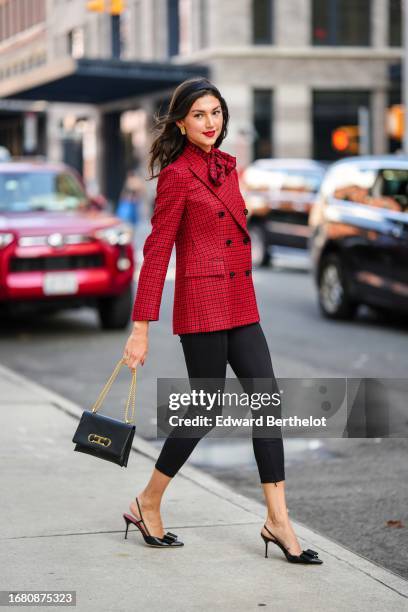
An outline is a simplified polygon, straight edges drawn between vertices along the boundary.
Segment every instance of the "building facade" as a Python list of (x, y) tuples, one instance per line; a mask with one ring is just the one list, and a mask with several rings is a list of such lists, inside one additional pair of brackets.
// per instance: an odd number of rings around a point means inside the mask
[(245, 164), (255, 157), (314, 157), (318, 159), (335, 159), (341, 154), (332, 147), (331, 134), (337, 126), (358, 124), (359, 108), (367, 109), (370, 127), (369, 150), (374, 153), (386, 153), (391, 147), (386, 128), (386, 108), (400, 100), (399, 84), (390, 79), (390, 67), (401, 62), (401, 0), (224, 0), (182, 0), (178, 3), (181, 16), (180, 46), (174, 61), (205, 62), (210, 66), (213, 80), (219, 85), (231, 108), (231, 149), (239, 151), (241, 164)]
[[(392, 68), (401, 64), (401, 0), (126, 0), (120, 18), (120, 59), (208, 67), (210, 76), (227, 101), (230, 111), (230, 127), (222, 148), (237, 156), (241, 168), (257, 157), (311, 157), (330, 160), (341, 156), (331, 142), (335, 127), (357, 125), (363, 110), (369, 128), (365, 145), (372, 153), (384, 153), (399, 146), (388, 138), (386, 126), (387, 107), (400, 101), (400, 83), (392, 77)], [(116, 125), (121, 134), (125, 165), (131, 166), (133, 158), (146, 158), (150, 137), (150, 123), (153, 112), (168, 101), (172, 88), (164, 88), (153, 94), (143, 94), (103, 104), (77, 104), (43, 100), (25, 101), (11, 98), (0, 100), (0, 143), (10, 148), (14, 154), (43, 153), (54, 159), (64, 159), (83, 170), (88, 181), (96, 191), (102, 180), (101, 152), (110, 144), (101, 128), (101, 117), (116, 113)], [(90, 12), (87, 0), (0, 0), (0, 91), (13, 91), (13, 83), (29, 87), (34, 74), (40, 69), (48, 71), (49, 79), (58, 79), (66, 58), (109, 59), (112, 53), (111, 37), (114, 22), (108, 12)]]

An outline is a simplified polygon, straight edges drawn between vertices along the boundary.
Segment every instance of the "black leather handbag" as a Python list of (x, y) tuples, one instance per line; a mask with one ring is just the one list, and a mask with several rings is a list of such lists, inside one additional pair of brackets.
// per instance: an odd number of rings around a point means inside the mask
[[(91, 411), (85, 410), (82, 415), (78, 426), (72, 440), (76, 445), (73, 450), (86, 453), (117, 464), (126, 468), (136, 428), (133, 423), (135, 410), (136, 369), (132, 367), (132, 376), (127, 403), (125, 411), (124, 422), (108, 416), (97, 413), (109, 390), (125, 361), (121, 358), (93, 406)], [(132, 414), (130, 420), (128, 416), (130, 404), (132, 407)]]

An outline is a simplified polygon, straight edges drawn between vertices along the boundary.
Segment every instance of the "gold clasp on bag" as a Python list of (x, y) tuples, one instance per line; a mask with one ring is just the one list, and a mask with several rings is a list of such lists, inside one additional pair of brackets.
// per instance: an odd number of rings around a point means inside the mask
[[(124, 419), (127, 424), (132, 423), (134, 419), (135, 409), (136, 376), (136, 368), (132, 368), (132, 377), (125, 412)], [(118, 374), (122, 366), (126, 364), (125, 360), (121, 359), (117, 364), (113, 372), (110, 377), (106, 383), (99, 396), (95, 402), (92, 408), (92, 412), (95, 413), (97, 412), (105, 398), (110, 388)], [(128, 417), (129, 408), (132, 403), (132, 412), (130, 420)]]
[(94, 433), (90, 433), (92, 434), (89, 434), (88, 439), (90, 442), (102, 445), (106, 447), (110, 446), (111, 442), (111, 438), (104, 437)]

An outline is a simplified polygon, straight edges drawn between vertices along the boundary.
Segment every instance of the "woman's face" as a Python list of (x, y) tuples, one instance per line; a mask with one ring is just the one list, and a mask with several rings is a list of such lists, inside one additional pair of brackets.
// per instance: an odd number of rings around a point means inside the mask
[(186, 137), (195, 144), (206, 151), (210, 151), (220, 134), (223, 126), (223, 115), (220, 101), (214, 95), (208, 94), (197, 99), (193, 104), (184, 119), (176, 122), (179, 127), (184, 126), (186, 133)]

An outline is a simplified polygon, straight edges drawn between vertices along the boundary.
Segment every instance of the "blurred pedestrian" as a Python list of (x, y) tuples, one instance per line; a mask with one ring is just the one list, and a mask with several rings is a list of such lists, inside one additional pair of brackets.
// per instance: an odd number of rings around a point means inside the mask
[(124, 221), (132, 225), (135, 230), (141, 218), (141, 211), (145, 189), (144, 180), (138, 173), (136, 170), (130, 170), (127, 174), (123, 188), (119, 198), (118, 205), (116, 211), (116, 215)]

